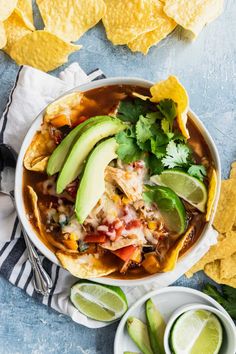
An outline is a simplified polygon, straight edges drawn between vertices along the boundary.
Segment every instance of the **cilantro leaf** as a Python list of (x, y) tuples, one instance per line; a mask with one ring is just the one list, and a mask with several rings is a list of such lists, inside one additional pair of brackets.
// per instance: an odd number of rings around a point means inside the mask
[(143, 116), (141, 115), (136, 125), (136, 135), (137, 139), (140, 143), (144, 143), (153, 136), (153, 124), (155, 123), (155, 119), (151, 118), (152, 119)]
[(150, 175), (160, 174), (164, 169), (164, 167), (160, 158), (159, 160), (154, 154), (150, 154), (145, 158), (145, 162), (147, 169), (148, 167), (150, 171)]
[(141, 158), (142, 152), (138, 146), (136, 142), (136, 139), (132, 136), (133, 132), (129, 128), (129, 130), (119, 132), (116, 136), (116, 140), (119, 145), (117, 151), (117, 155), (118, 155), (120, 159), (126, 163), (128, 163), (139, 160)]
[(174, 120), (177, 115), (177, 107), (175, 102), (171, 99), (165, 99), (160, 101), (157, 107), (164, 117), (164, 118), (161, 123), (162, 128), (165, 133), (168, 133), (172, 131), (173, 124)]
[(119, 105), (118, 110), (117, 117), (123, 121), (129, 122), (132, 123), (136, 123), (138, 120), (140, 115), (144, 115), (151, 111), (155, 110), (155, 105), (149, 101), (150, 100), (145, 101), (139, 98), (130, 98), (130, 97), (121, 101)]
[(143, 192), (143, 200), (149, 204), (152, 203), (156, 203), (161, 211), (168, 212), (174, 209), (174, 203), (175, 205), (173, 198), (170, 198), (169, 192), (173, 193), (175, 192), (171, 191), (168, 187), (159, 186), (155, 186), (145, 185), (146, 192)]
[(162, 159), (162, 163), (163, 163), (165, 167), (171, 168), (178, 167), (186, 167), (190, 164), (191, 158), (191, 152), (188, 146), (184, 144), (176, 144), (172, 139), (168, 144), (166, 148), (166, 156)]
[(225, 285), (222, 286), (222, 293), (214, 286), (210, 284), (206, 284), (204, 288), (203, 287), (203, 292), (210, 296), (222, 305), (230, 315), (232, 318), (236, 320), (236, 289), (233, 288), (229, 286)]
[(166, 153), (167, 144), (169, 143), (169, 139), (168, 136), (159, 129), (159, 130), (156, 131), (155, 136), (151, 138), (151, 150), (154, 155), (156, 155), (157, 158), (162, 158)]
[(228, 300), (230, 300), (235, 301), (235, 305), (236, 303), (236, 288), (231, 287), (226, 285), (222, 285), (222, 291), (224, 296), (228, 298)]
[(199, 179), (199, 180), (203, 181), (203, 180), (206, 175), (206, 170), (204, 166), (202, 165), (191, 165), (187, 171), (188, 174), (194, 177)]

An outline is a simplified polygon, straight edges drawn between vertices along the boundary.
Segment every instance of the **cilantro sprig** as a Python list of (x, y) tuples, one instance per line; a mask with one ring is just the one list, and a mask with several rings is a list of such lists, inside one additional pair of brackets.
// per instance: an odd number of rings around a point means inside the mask
[(230, 315), (232, 318), (236, 320), (236, 289), (226, 285), (222, 285), (221, 288), (222, 292), (221, 292), (214, 286), (210, 284), (206, 284), (204, 288), (203, 287), (203, 292), (210, 296), (222, 305)]
[(139, 159), (144, 159), (146, 165), (149, 169), (151, 175), (155, 174), (159, 174), (166, 168), (180, 168), (198, 179), (203, 180), (206, 174), (205, 168), (201, 165), (196, 165), (193, 159), (191, 150), (186, 143), (185, 137), (179, 132), (174, 130), (174, 120), (177, 115), (177, 105), (173, 100), (169, 99), (161, 100), (157, 105), (147, 100), (144, 101), (139, 98), (133, 98), (129, 97), (121, 102), (118, 108), (117, 118), (130, 123), (130, 127), (125, 131), (120, 132), (116, 136), (116, 140), (119, 145), (117, 152), (120, 159), (126, 163), (130, 163)]

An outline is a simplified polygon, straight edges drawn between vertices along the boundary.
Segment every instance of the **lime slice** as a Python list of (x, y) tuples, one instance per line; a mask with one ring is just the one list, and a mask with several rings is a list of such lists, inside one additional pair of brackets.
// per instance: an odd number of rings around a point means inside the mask
[(160, 175), (156, 175), (151, 177), (151, 181), (159, 185), (166, 186), (170, 188), (179, 196), (204, 213), (206, 207), (207, 197), (207, 190), (205, 185), (201, 181), (196, 178), (191, 176), (184, 172), (176, 170), (165, 170)]
[(148, 201), (154, 201), (157, 205), (164, 220), (164, 222), (168, 230), (175, 233), (179, 235), (185, 231), (187, 223), (186, 213), (185, 208), (182, 202), (176, 193), (171, 189), (167, 187), (159, 186), (152, 186), (146, 185), (147, 192), (144, 193), (144, 198)]
[(179, 317), (172, 328), (170, 339), (170, 344), (172, 349), (175, 354), (197, 354), (201, 353), (208, 354), (218, 354), (221, 347), (222, 341), (222, 327), (220, 322), (216, 316), (209, 311), (203, 310), (192, 310), (188, 311)]
[(109, 322), (121, 317), (127, 310), (128, 307), (126, 297), (122, 290), (119, 287), (102, 285), (95, 283), (87, 281), (80, 281), (71, 288), (71, 293), (70, 298), (75, 307), (81, 312), (87, 316), (93, 319), (100, 321), (104, 321)]

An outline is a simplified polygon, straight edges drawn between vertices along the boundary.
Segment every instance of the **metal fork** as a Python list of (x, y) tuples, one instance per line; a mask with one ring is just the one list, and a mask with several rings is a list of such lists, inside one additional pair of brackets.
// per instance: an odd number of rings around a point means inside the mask
[[(33, 282), (35, 291), (45, 296), (49, 295), (53, 284), (51, 279), (47, 273), (44, 269), (41, 261), (35, 248), (33, 244), (21, 223), (20, 222), (26, 246), (29, 260), (31, 264), (33, 272)], [(5, 167), (11, 167), (15, 169), (16, 163), (17, 155), (13, 149), (9, 146), (2, 143), (0, 146), (0, 171), (2, 172)], [(9, 197), (12, 203), (12, 211), (14, 210), (15, 204), (14, 191), (6, 191), (0, 190), (0, 198)], [(0, 215), (1, 213), (1, 206), (2, 208), (2, 216), (4, 213), (5, 203), (0, 203)]]

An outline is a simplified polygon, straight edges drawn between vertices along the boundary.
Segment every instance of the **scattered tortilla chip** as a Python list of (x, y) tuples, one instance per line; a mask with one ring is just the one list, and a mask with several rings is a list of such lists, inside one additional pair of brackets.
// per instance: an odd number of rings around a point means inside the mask
[(221, 184), (221, 189), (220, 196), (216, 213), (214, 220), (213, 225), (219, 233), (224, 233), (230, 231), (232, 228), (235, 220), (236, 214), (236, 179), (230, 179), (228, 180), (223, 180)]
[(178, 80), (176, 76), (168, 76), (170, 77), (166, 80), (161, 81), (152, 86), (150, 90), (152, 97), (151, 101), (155, 102), (159, 102), (160, 100), (168, 98), (173, 100), (177, 105), (177, 121), (180, 129), (183, 135), (188, 139), (189, 137), (189, 133), (186, 127), (187, 121), (187, 114), (189, 106), (189, 100), (188, 95), (185, 89)]
[(49, 131), (44, 129), (44, 130), (37, 132), (34, 137), (29, 147), (28, 148), (24, 157), (24, 167), (29, 170), (41, 172), (44, 172), (46, 169), (48, 159), (55, 147), (55, 143), (50, 136)]
[(213, 262), (208, 264), (207, 264), (204, 270), (207, 275), (213, 280), (219, 284), (225, 284), (230, 286), (236, 288), (236, 276), (233, 277), (228, 279), (224, 278), (221, 278), (220, 269), (220, 260), (217, 260)]
[(114, 262), (114, 256), (110, 255), (100, 256), (102, 255), (96, 254), (70, 255), (69, 255), (60, 251), (59, 250), (56, 254), (63, 267), (69, 271), (73, 275), (77, 277), (86, 279), (91, 278), (95, 278), (105, 276), (114, 272), (118, 269)]
[(35, 28), (33, 24), (34, 23), (33, 19), (32, 0), (18, 0), (16, 9), (15, 10), (22, 18), (26, 26), (33, 31), (35, 30)]
[(7, 19), (11, 14), (16, 7), (17, 5), (17, 1), (19, 0), (0, 0), (0, 21), (3, 21)]
[(4, 26), (6, 33), (7, 39), (7, 43), (4, 49), (4, 51), (8, 54), (10, 54), (11, 49), (14, 44), (20, 39), (26, 35), (33, 32), (25, 25), (25, 23), (20, 14), (15, 11), (14, 11), (9, 18), (5, 21), (4, 22)]
[(195, 39), (201, 31), (205, 25), (212, 21), (216, 18), (222, 13), (224, 0), (178, 0), (165, 0), (164, 12), (171, 18), (174, 19), (176, 23), (180, 25), (187, 30), (191, 32)]
[(59, 114), (63, 113), (63, 114), (67, 113), (66, 114), (70, 113), (72, 109), (78, 107), (83, 96), (84, 95), (80, 92), (74, 92), (72, 93), (67, 95), (62, 97), (62, 98), (55, 101), (49, 105), (46, 109), (45, 115), (44, 116), (44, 120), (45, 122), (49, 122)]
[(4, 26), (2, 22), (0, 22), (0, 49), (4, 47), (6, 45), (7, 41), (5, 30)]
[(9, 54), (10, 54), (11, 58), (15, 60), (18, 65), (28, 65), (36, 68), (46, 72), (53, 70), (68, 61), (68, 55), (80, 49), (81, 46), (68, 43), (64, 41), (55, 35), (46, 31), (39, 30), (28, 34), (17, 41), (12, 47)]
[(153, 30), (158, 27), (159, 23), (158, 17), (160, 12), (160, 8), (159, 1), (149, 0), (130, 0), (127, 2), (123, 0), (105, 0), (107, 8), (106, 12), (102, 20), (105, 27), (106, 33), (108, 38), (112, 43), (116, 45), (120, 45), (129, 43), (142, 34)]
[(55, 34), (64, 40), (69, 42), (72, 41), (76, 41), (88, 30), (99, 22), (104, 15), (106, 8), (105, 4), (103, 0), (78, 0), (76, 1), (72, 0), (68, 1), (54, 0), (41, 0), (37, 2), (43, 20), (45, 25), (45, 30)]
[(175, 247), (169, 252), (166, 262), (163, 269), (162, 270), (163, 272), (167, 272), (172, 270), (175, 268), (181, 249), (184, 247), (185, 243), (189, 236), (191, 234), (194, 227), (195, 226), (191, 226), (186, 232), (180, 239), (177, 243)]
[(173, 31), (176, 26), (177, 25), (175, 21), (170, 18), (164, 13), (163, 8), (164, 4), (160, 1), (157, 1), (158, 9), (159, 7), (159, 12), (156, 16), (158, 23), (155, 29), (149, 32), (139, 35), (136, 39), (129, 43), (128, 42), (128, 47), (134, 52), (139, 51), (137, 52), (141, 52), (146, 55), (152, 46), (157, 44), (169, 34)]
[(220, 263), (220, 274), (221, 278), (224, 278), (229, 279), (233, 277), (236, 277), (236, 252), (231, 255), (231, 256), (221, 260)]
[(219, 237), (218, 240), (217, 244), (213, 245), (205, 255), (187, 272), (186, 273), (186, 277), (190, 277), (195, 273), (201, 270), (205, 270), (205, 265), (216, 260), (223, 259), (225, 259), (231, 256), (231, 254), (235, 251), (236, 247), (236, 232), (234, 231), (228, 231), (223, 237)]
[(231, 164), (230, 179), (234, 179), (235, 178), (236, 180), (236, 161)]
[(217, 175), (215, 169), (212, 168), (210, 174), (208, 192), (207, 210), (206, 213), (206, 221), (209, 221), (212, 213), (213, 211), (214, 202), (217, 190)]

